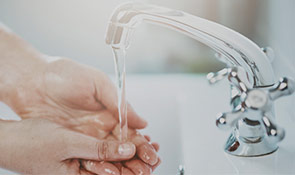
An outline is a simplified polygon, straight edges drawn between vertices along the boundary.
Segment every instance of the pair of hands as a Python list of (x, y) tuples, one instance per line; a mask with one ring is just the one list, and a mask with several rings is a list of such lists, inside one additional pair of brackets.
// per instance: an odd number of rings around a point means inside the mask
[[(159, 145), (155, 143), (150, 144), (150, 137), (139, 134), (136, 130), (146, 127), (147, 123), (137, 115), (129, 104), (127, 113), (129, 130), (127, 143), (122, 143), (118, 141), (119, 130), (118, 125), (117, 96), (115, 86), (105, 74), (90, 67), (79, 64), (67, 59), (58, 59), (50, 62), (44, 61), (50, 57), (41, 54), (33, 49), (26, 43), (19, 38), (10, 33), (4, 33), (0, 31), (2, 58), (7, 61), (1, 71), (9, 70), (13, 74), (7, 74), (8, 78), (0, 74), (1, 90), (0, 99), (12, 108), (23, 120), (19, 122), (3, 122), (2, 127), (6, 134), (10, 132), (8, 141), (0, 144), (3, 147), (12, 145), (13, 156), (7, 152), (0, 161), (0, 165), (13, 170), (28, 174), (42, 174), (47, 173), (60, 174), (150, 174), (160, 163), (157, 153)], [(23, 157), (16, 161), (15, 157)]]

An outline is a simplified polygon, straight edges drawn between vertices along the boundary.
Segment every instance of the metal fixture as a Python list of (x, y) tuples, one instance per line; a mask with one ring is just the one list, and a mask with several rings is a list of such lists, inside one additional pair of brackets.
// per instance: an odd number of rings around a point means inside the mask
[(217, 23), (188, 14), (184, 12), (156, 6), (139, 3), (128, 3), (120, 6), (116, 9), (112, 15), (107, 29), (106, 42), (114, 48), (118, 48), (125, 49), (129, 47), (133, 32), (140, 23), (144, 21), (163, 26), (179, 32), (199, 41), (213, 49), (217, 52), (217, 59), (226, 63), (229, 68), (224, 69), (217, 73), (210, 73), (208, 76), (210, 83), (214, 83), (220, 80), (224, 77), (228, 77), (231, 83), (231, 104), (233, 108), (233, 112), (221, 114), (216, 122), (219, 128), (232, 129), (232, 133), (226, 144), (225, 151), (231, 154), (239, 156), (258, 156), (268, 154), (277, 150), (277, 142), (283, 139), (284, 135), (283, 129), (277, 127), (274, 123), (273, 105), (272, 101), (281, 96), (291, 94), (294, 90), (294, 81), (284, 78), (277, 84), (270, 61), (274, 56), (273, 51), (269, 48), (261, 49), (253, 42), (239, 33)]
[(185, 175), (185, 167), (183, 165), (179, 165), (178, 170), (178, 171), (177, 175)]
[(225, 151), (228, 153), (239, 156), (259, 156), (269, 154), (277, 150), (277, 143), (284, 139), (285, 133), (284, 129), (276, 125), (274, 119), (273, 106), (273, 101), (280, 97), (292, 94), (295, 89), (295, 84), (294, 80), (286, 78), (281, 78), (277, 84), (267, 88), (252, 88), (250, 85), (247, 74), (242, 67), (235, 67), (231, 68), (226, 68), (216, 73), (209, 73), (207, 77), (210, 83), (214, 83), (225, 77), (231, 82), (232, 90), (231, 104), (233, 109), (231, 112), (217, 114), (216, 126), (223, 130), (231, 130), (232, 132), (225, 146)]

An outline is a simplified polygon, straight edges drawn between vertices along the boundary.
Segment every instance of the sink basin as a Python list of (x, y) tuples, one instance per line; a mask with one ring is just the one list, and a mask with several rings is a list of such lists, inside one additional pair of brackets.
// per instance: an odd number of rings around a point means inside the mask
[[(127, 98), (139, 114), (148, 120), (149, 126), (141, 132), (151, 136), (153, 140), (159, 142), (161, 147), (159, 153), (162, 160), (162, 164), (155, 172), (155, 174), (164, 175), (170, 175), (177, 174), (179, 165), (185, 166), (185, 174), (195, 175), (198, 174), (285, 174), (295, 174), (295, 134), (295, 122), (291, 118), (289, 113), (280, 108), (284, 102), (284, 98), (277, 101), (277, 123), (286, 129), (286, 138), (279, 144), (280, 148), (274, 153), (266, 156), (249, 158), (232, 156), (224, 153), (223, 146), (230, 133), (221, 131), (215, 126), (215, 117), (218, 112), (230, 111), (229, 100), (229, 85), (225, 80), (211, 87), (203, 75), (177, 74), (172, 74), (168, 75), (127, 75)], [(17, 118), (5, 105), (1, 104), (0, 116), (11, 116)], [(11, 174), (13, 173), (0, 168), (0, 174)]]

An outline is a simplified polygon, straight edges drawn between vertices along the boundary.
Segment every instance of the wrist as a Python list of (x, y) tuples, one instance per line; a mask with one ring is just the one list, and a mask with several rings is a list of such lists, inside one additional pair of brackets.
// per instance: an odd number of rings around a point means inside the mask
[(17, 36), (8, 29), (0, 25), (0, 101), (6, 102), (10, 98), (16, 95), (12, 93), (16, 91), (16, 87), (23, 83), (27, 81), (31, 81), (34, 77), (33, 75), (37, 74), (45, 67), (47, 62), (43, 58), (44, 56), (23, 40)]
[(17, 166), (17, 161), (18, 163), (19, 159), (17, 152), (22, 148), (22, 143), (21, 145), (18, 141), (22, 139), (17, 137), (22, 133), (17, 133), (19, 121), (15, 121), (9, 120), (11, 121), (5, 120), (1, 120), (0, 118), (0, 139), (1, 137), (0, 144), (0, 156), (1, 154), (0, 163), (0, 167), (9, 170), (15, 171)]
[(6, 169), (10, 167), (8, 164), (10, 161), (9, 155), (13, 154), (11, 149), (12, 145), (9, 144), (10, 140), (12, 140), (10, 135), (11, 131), (9, 128), (12, 128), (12, 126), (14, 122), (13, 121), (9, 121), (1, 120), (0, 118), (0, 139), (1, 137), (0, 144), (0, 156), (1, 154), (0, 163), (0, 167), (5, 168), (7, 168)]

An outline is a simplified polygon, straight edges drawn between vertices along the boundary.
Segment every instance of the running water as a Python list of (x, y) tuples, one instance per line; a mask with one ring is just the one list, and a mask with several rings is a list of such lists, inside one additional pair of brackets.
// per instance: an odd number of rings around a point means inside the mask
[(125, 87), (125, 79), (126, 75), (125, 68), (125, 50), (120, 48), (116, 48), (112, 47), (113, 55), (114, 55), (115, 69), (117, 85), (118, 103), (119, 125), (120, 123), (120, 133), (119, 140), (122, 141), (127, 141), (127, 133), (128, 129), (127, 124), (127, 105)]

